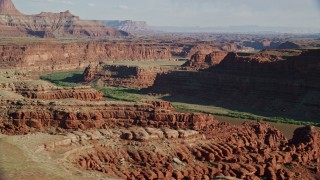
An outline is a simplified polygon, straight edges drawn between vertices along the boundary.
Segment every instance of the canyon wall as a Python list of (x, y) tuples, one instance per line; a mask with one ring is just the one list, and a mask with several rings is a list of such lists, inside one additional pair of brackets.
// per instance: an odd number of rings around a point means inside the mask
[(145, 44), (117, 43), (95, 42), (71, 43), (46, 43), (39, 43), (24, 45), (0, 45), (0, 64), (2, 68), (13, 67), (37, 70), (41, 71), (66, 70), (86, 67), (92, 63), (96, 63), (100, 61), (123, 60), (147, 60), (170, 59), (172, 56), (169, 48), (154, 44)]
[(196, 97), (202, 99), (211, 104), (232, 109), (249, 112), (262, 113), (265, 115), (294, 117), (309, 120), (318, 120), (320, 116), (320, 84), (319, 73), (320, 71), (319, 50), (308, 50), (306, 51), (266, 51), (261, 53), (253, 54), (229, 53), (221, 63), (208, 69), (198, 72), (176, 71), (164, 74), (159, 74), (153, 87), (149, 89), (149, 92), (164, 93), (170, 93), (174, 96), (182, 95)]
[(193, 42), (198, 45), (189, 46), (188, 43), (160, 43), (156, 42), (144, 43), (140, 41), (131, 41), (121, 40), (112, 42), (98, 41), (69, 42), (51, 41), (45, 41), (47, 42), (23, 43), (6, 43), (6, 45), (0, 45), (0, 65), (4, 68), (9, 68), (16, 67), (21, 69), (25, 69), (41, 71), (51, 71), (77, 69), (83, 69), (90, 64), (96, 64), (101, 61), (117, 61), (130, 60), (135, 61), (172, 59), (177, 58), (185, 58), (191, 56), (190, 54), (200, 47), (205, 47), (204, 53), (208, 55), (205, 64), (216, 64), (223, 57), (225, 53), (220, 51), (218, 47), (200, 44), (202, 42)]

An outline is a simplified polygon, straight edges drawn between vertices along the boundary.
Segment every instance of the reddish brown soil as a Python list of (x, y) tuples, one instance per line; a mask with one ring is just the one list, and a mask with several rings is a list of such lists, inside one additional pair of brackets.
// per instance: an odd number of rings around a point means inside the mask
[[(111, 146), (107, 144), (96, 145), (90, 153), (81, 155), (76, 163), (80, 168), (99, 171), (116, 177), (120, 177), (124, 179), (154, 179), (163, 178), (186, 179), (212, 179), (219, 176), (229, 176), (244, 179), (258, 179), (262, 178), (275, 179), (305, 178), (304, 174), (311, 179), (317, 177), (319, 163), (319, 131), (313, 127), (300, 128), (296, 130), (294, 138), (288, 142), (279, 131), (266, 124), (256, 123), (247, 123), (240, 126), (235, 126), (220, 124), (199, 136), (182, 137), (178, 135), (169, 137), (166, 134), (166, 130), (161, 131), (154, 129), (147, 129), (145, 130), (137, 128), (131, 136), (125, 133), (120, 137), (131, 137), (138, 142), (132, 142), (131, 138), (125, 141), (115, 149)], [(303, 141), (299, 132), (303, 132), (310, 137)], [(299, 167), (299, 171), (294, 171), (295, 167)], [(175, 130), (171, 130), (173, 134)], [(154, 137), (151, 139), (146, 137)]]

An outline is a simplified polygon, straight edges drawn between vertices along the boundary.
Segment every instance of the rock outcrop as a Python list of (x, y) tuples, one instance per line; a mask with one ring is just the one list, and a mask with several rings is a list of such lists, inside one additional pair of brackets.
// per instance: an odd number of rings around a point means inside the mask
[(203, 54), (200, 52), (198, 52), (191, 56), (191, 59), (181, 66), (184, 67), (187, 69), (195, 69), (193, 70), (205, 69), (211, 66), (217, 65), (218, 64), (226, 57), (227, 53), (228, 52), (220, 51), (215, 51), (208, 54)]
[[(316, 127), (312, 126), (307, 126), (305, 127), (296, 129), (294, 132), (293, 138), (289, 141), (289, 144), (295, 146), (297, 152), (304, 152), (307, 157), (311, 160), (313, 159), (317, 159), (320, 155), (319, 153), (320, 143), (319, 138), (320, 140), (320, 135), (319, 131)], [(305, 160), (305, 158), (303, 157), (299, 158), (298, 156), (297, 160)]]
[(68, 11), (63, 12), (59, 13), (49, 13), (43, 12), (39, 14), (35, 15), (25, 15), (21, 13), (16, 9), (11, 0), (0, 0), (0, 36), (12, 37), (23, 36), (50, 37), (66, 37), (70, 36), (75, 37), (94, 37), (117, 36), (126, 36), (130, 35), (126, 32), (114, 29), (107, 26), (97, 21), (88, 21), (80, 20), (79, 17), (72, 14)]
[(96, 66), (88, 66), (83, 73), (83, 77), (84, 81), (90, 84), (103, 85), (111, 86), (120, 87), (139, 88), (137, 89), (146, 88), (152, 86), (155, 80), (158, 73), (162, 73), (170, 71), (175, 69), (175, 67), (141, 67), (135, 66), (113, 65), (109, 65), (104, 63), (100, 63)]
[(84, 101), (99, 101), (103, 100), (103, 94), (100, 92), (91, 88), (92, 87), (78, 87), (74, 88), (54, 88), (45, 90), (29, 91), (31, 90), (18, 91), (22, 96), (33, 99), (53, 100), (58, 99), (78, 99)]
[(21, 81), (11, 80), (14, 82), (0, 83), (0, 90), (2, 90), (14, 92), (19, 94), (26, 98), (35, 99), (49, 100), (60, 99), (76, 99), (84, 101), (99, 101), (103, 100), (103, 94), (100, 92), (90, 87), (80, 87), (66, 88), (56, 87), (48, 83), (42, 81), (26, 80), (19, 80)]

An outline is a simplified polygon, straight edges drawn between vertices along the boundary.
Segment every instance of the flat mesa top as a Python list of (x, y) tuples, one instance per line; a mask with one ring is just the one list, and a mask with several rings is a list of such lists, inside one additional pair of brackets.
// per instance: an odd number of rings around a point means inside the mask
[(114, 65), (125, 66), (129, 66), (144, 67), (176, 67), (180, 66), (185, 63), (185, 61), (179, 60), (178, 61), (174, 60), (159, 60), (155, 61), (110, 61), (104, 62), (108, 65)]

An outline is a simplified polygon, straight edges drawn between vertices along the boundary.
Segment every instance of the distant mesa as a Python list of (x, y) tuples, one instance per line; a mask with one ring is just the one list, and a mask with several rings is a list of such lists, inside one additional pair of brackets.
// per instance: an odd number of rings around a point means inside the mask
[(268, 40), (260, 40), (255, 41), (245, 41), (242, 43), (245, 47), (249, 47), (253, 48), (257, 50), (270, 49), (277, 49), (277, 47), (282, 43), (280, 42), (276, 42)]
[(265, 40), (258, 40), (256, 41), (246, 41), (242, 42), (242, 45), (246, 47), (251, 47), (257, 50), (270, 49), (300, 49), (301, 47), (301, 46), (293, 42), (288, 41), (284, 42)]
[(74, 18), (78, 20), (80, 20), (79, 16), (76, 16), (72, 14), (68, 9), (67, 11), (58, 13), (46, 12), (42, 12), (39, 14), (38, 14), (34, 16), (43, 17), (50, 17), (59, 16), (63, 18)]
[(82, 20), (77, 16), (73, 15), (70, 11), (60, 12), (61, 13), (42, 12), (36, 15), (25, 15), (18, 11), (15, 7), (11, 0), (0, 0), (0, 36), (13, 37), (33, 36), (45, 38), (62, 37), (94, 37), (117, 36), (128, 36), (129, 33), (109, 27), (105, 25), (98, 21), (86, 21)]
[(138, 34), (149, 33), (153, 32), (153, 29), (146, 23), (148, 22), (142, 21), (138, 21), (126, 20), (120, 21), (122, 20), (101, 20), (102, 23), (106, 25), (116, 29), (134, 34)]
[(281, 44), (276, 48), (279, 49), (298, 49), (302, 47), (297, 44), (289, 41), (286, 42)]

